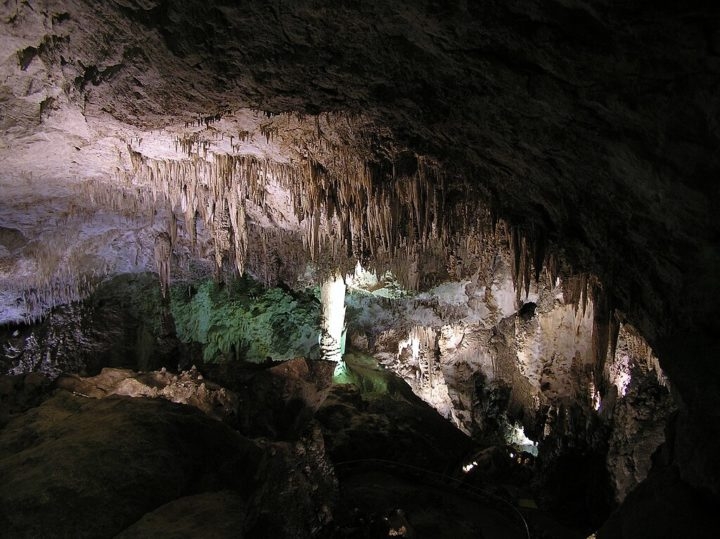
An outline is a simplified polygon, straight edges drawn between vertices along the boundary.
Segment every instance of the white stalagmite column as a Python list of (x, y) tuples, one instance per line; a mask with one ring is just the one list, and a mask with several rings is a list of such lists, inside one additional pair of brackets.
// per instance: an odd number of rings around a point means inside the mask
[(340, 367), (344, 350), (345, 300), (346, 285), (342, 277), (336, 274), (327, 279), (322, 286), (321, 293), (322, 313), (320, 343), (321, 359), (338, 362)]

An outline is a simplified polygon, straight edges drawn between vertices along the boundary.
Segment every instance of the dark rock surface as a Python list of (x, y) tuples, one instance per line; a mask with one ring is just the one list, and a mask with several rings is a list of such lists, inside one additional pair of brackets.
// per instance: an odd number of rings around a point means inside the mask
[(47, 393), (52, 381), (41, 373), (34, 372), (25, 375), (9, 376), (0, 376), (0, 428), (4, 427), (7, 422), (15, 415), (23, 412), (38, 405), (47, 398)]
[[(271, 366), (250, 365), (241, 377), (235, 368), (235, 380), (259, 382), (259, 388), (244, 388), (237, 400), (255, 417), (251, 424), (237, 423), (240, 430), (260, 437), (250, 440), (220, 421), (208, 417), (214, 413), (212, 393), (196, 390), (200, 384), (220, 392), (214, 382), (180, 377), (164, 386), (166, 372), (140, 373), (109, 368), (93, 378), (61, 377), (54, 384), (70, 389), (48, 389), (49, 380), (36, 381), (37, 374), (27, 375), (24, 381), (8, 378), (14, 385), (2, 394), (11, 412), (0, 434), (0, 471), (4, 479), (0, 489), (0, 526), (9, 537), (263, 537), (373, 537), (382, 530), (411, 533), (467, 536), (480, 530), (488, 537), (523, 537), (523, 527), (509, 493), (485, 494), (456, 476), (460, 465), (475, 446), (469, 439), (413, 394), (404, 381), (365, 358), (352, 356), (345, 383), (330, 385), (328, 369), (298, 359)], [(168, 402), (162, 392), (174, 385), (195, 387), (187, 406)], [(397, 508), (405, 506), (407, 514), (401, 518)], [(255, 395), (265, 398), (250, 407)]]
[[(4, 479), (0, 489), (0, 523), (5, 537), (115, 537), (196, 537), (211, 534), (223, 537), (308, 537), (316, 535), (331, 522), (337, 497), (337, 479), (326, 454), (322, 431), (309, 416), (291, 442), (263, 437), (252, 441), (211, 416), (217, 415), (212, 394), (196, 390), (188, 406), (171, 403), (162, 395), (146, 395), (144, 390), (119, 395), (101, 388), (149, 388), (152, 376), (162, 378), (163, 372), (140, 374), (109, 369), (93, 379), (65, 378), (56, 383), (74, 389), (94, 388), (90, 396), (57, 388), (49, 395), (45, 381), (44, 402), (26, 401), (27, 388), (16, 382), (15, 406), (0, 433), (0, 470)], [(274, 431), (282, 433), (283, 418), (268, 410), (263, 424), (279, 423)], [(277, 401), (292, 402), (292, 395), (274, 395)], [(181, 378), (176, 385), (189, 386), (191, 382)], [(253, 412), (260, 416), (265, 412), (258, 407)], [(234, 414), (226, 422), (237, 424)]]
[(323, 403), (332, 384), (332, 376), (335, 364), (330, 362), (318, 361), (309, 361), (303, 358), (296, 358), (285, 362), (268, 362), (262, 365), (243, 363), (209, 364), (203, 366), (202, 370), (207, 373), (209, 378), (222, 381), (223, 385), (235, 391), (239, 399), (237, 428), (247, 436), (263, 436), (275, 439), (294, 441), (301, 436), (312, 422), (315, 412)]
[(474, 442), (414, 394), (406, 382), (393, 373), (378, 366), (372, 358), (357, 354), (346, 356), (350, 383), (334, 386), (317, 413), (317, 419), (326, 434), (328, 453), (335, 463), (374, 458), (401, 462), (440, 472), (452, 472), (460, 466), (462, 459), (474, 448)]
[(164, 539), (175, 539), (181, 537), (211, 537), (221, 539), (231, 539), (240, 537), (246, 518), (248, 506), (247, 500), (233, 491), (219, 491), (199, 494), (174, 500), (145, 515), (137, 522), (116, 536), (116, 539), (133, 539), (142, 537)]
[(701, 539), (717, 537), (717, 519), (718, 503), (708, 493), (693, 487), (681, 479), (677, 468), (672, 467), (651, 473), (647, 480), (630, 493), (621, 508), (610, 517), (597, 534), (598, 539), (672, 539), (680, 537), (690, 537)]
[(139, 370), (152, 370), (164, 367), (177, 368), (179, 363), (185, 363), (188, 350), (176, 339), (174, 323), (169, 307), (162, 300), (156, 275), (144, 273), (122, 275), (103, 283), (84, 301), (58, 306), (37, 324), (22, 324), (0, 328), (0, 340), (3, 344), (3, 353), (0, 357), (0, 367), (17, 374), (39, 371), (55, 379), (60, 373), (97, 374), (104, 367), (121, 367)]
[(0, 433), (0, 465), (3, 481), (0, 487), (2, 532), (13, 537), (107, 537), (117, 534), (148, 512), (176, 498), (231, 487), (247, 500), (256, 487), (256, 471), (263, 458), (263, 452), (253, 443), (195, 409), (157, 400), (110, 398), (99, 400), (76, 396), (61, 390), (41, 405), (10, 421)]

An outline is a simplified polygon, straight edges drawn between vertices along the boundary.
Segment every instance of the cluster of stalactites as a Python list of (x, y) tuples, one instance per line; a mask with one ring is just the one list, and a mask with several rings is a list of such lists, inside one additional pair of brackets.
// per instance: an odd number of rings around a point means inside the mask
[(391, 177), (376, 171), (360, 158), (348, 152), (339, 152), (337, 156), (325, 165), (309, 160), (304, 164), (303, 173), (292, 187), (298, 219), (305, 224), (307, 250), (315, 257), (328, 248), (333, 251), (344, 250), (350, 256), (364, 263), (382, 256), (411, 256), (413, 251), (426, 249), (431, 243), (447, 243), (451, 232), (443, 218), (446, 214), (444, 184), (444, 178), (437, 168), (418, 158), (416, 171), (410, 175)]
[(547, 270), (547, 278), (553, 286), (559, 276), (559, 269), (557, 259), (552, 253), (548, 253), (547, 241), (543, 232), (535, 229), (528, 231), (509, 225), (504, 225), (512, 259), (511, 267), (513, 281), (515, 285), (518, 303), (520, 302), (522, 291), (527, 298), (533, 280), (539, 283), (543, 269)]
[(406, 340), (401, 340), (398, 345), (398, 357), (402, 354), (404, 350), (408, 349), (413, 359), (419, 359), (421, 350), (429, 350), (431, 359), (435, 358), (438, 341), (438, 332), (435, 328), (424, 326), (413, 326), (410, 331)]
[[(396, 147), (390, 134), (362, 115), (324, 113), (314, 116), (288, 113), (269, 115), (251, 131), (238, 130), (237, 141), (279, 147), (295, 158), (283, 163), (251, 155), (238, 155), (243, 146), (234, 144), (234, 137), (219, 130), (194, 131), (177, 138), (175, 147), (189, 157), (181, 161), (151, 160), (129, 148), (135, 176), (168, 196), (183, 209), (189, 233), (194, 236), (197, 216), (202, 217), (211, 233), (223, 242), (219, 250), (224, 260), (231, 258), (242, 273), (247, 255), (247, 225), (244, 218), (245, 200), (251, 200), (262, 209), (267, 182), (275, 181), (291, 194), (295, 215), (301, 229), (304, 248), (315, 263), (333, 262), (332, 271), (349, 260), (348, 267), (354, 267), (354, 261), (384, 271), (390, 267), (405, 287), (415, 291), (425, 284), (430, 273), (435, 279), (460, 278), (477, 273), (482, 274), (495, 263), (499, 243), (509, 248), (518, 304), (523, 291), (527, 297), (533, 276), (536, 282), (545, 267), (553, 284), (559, 275), (557, 261), (547, 253), (547, 242), (541, 229), (522, 229), (492, 219), (489, 209), (479, 208), (473, 183), (447, 179), (441, 168), (427, 158)], [(233, 155), (209, 152), (218, 136), (229, 137)], [(446, 261), (446, 268), (427, 271), (427, 252)], [(231, 239), (227, 241), (227, 214), (231, 221)]]
[(111, 211), (120, 215), (132, 218), (137, 218), (145, 215), (153, 222), (158, 198), (149, 188), (90, 180), (80, 183), (75, 187), (76, 197), (84, 206), (77, 205), (73, 206), (74, 212), (85, 211), (93, 212), (100, 208)]
[(506, 231), (511, 260), (512, 275), (519, 304), (523, 292), (527, 298), (532, 281), (539, 282), (544, 271), (549, 284), (553, 287), (560, 283), (563, 294), (563, 300), (566, 305), (572, 305), (584, 315), (588, 308), (592, 309), (593, 316), (592, 349), (596, 379), (601, 380), (604, 366), (608, 357), (614, 357), (621, 324), (621, 317), (614, 308), (610, 294), (597, 277), (586, 273), (572, 273), (569, 268), (561, 268), (557, 256), (550, 251), (546, 237), (541, 230), (528, 230), (500, 223)]
[(75, 274), (69, 271), (64, 271), (33, 286), (26, 288), (22, 291), (22, 298), (24, 309), (24, 324), (34, 324), (41, 320), (48, 312), (52, 308), (56, 306), (76, 302), (88, 297), (97, 287), (103, 276), (103, 271), (93, 271), (87, 274)]
[[(219, 271), (227, 261), (241, 274), (247, 265), (249, 235), (246, 214), (246, 201), (264, 210), (266, 188), (272, 181), (290, 193), (305, 252), (327, 275), (338, 269), (352, 268), (358, 260), (369, 269), (392, 270), (404, 287), (413, 291), (443, 278), (456, 279), (473, 274), (490, 275), (498, 255), (506, 248), (519, 303), (523, 294), (528, 297), (532, 282), (540, 282), (542, 271), (553, 287), (561, 274), (558, 261), (549, 251), (546, 238), (541, 229), (520, 228), (492, 218), (490, 210), (478, 208), (475, 196), (466, 195), (456, 179), (449, 183), (439, 167), (423, 157), (404, 152), (399, 159), (390, 157), (380, 163), (348, 146), (329, 144), (325, 136), (317, 136), (306, 155), (288, 163), (280, 163), (251, 155), (206, 154), (197, 138), (178, 141), (190, 157), (181, 161), (149, 159), (130, 150), (136, 181), (151, 187), (154, 196), (161, 194), (182, 211), (191, 241), (195, 240), (197, 218), (202, 219), (214, 242), (215, 262)], [(618, 334), (613, 312), (600, 285), (584, 276), (569, 278), (563, 273), (565, 301), (585, 308), (590, 297), (596, 304), (596, 327), (594, 345), (598, 357), (613, 346)], [(273, 125), (262, 130), (268, 141), (283, 134)], [(266, 264), (274, 257), (265, 253)], [(435, 267), (440, 259), (444, 267)]]
[(226, 261), (230, 261), (241, 275), (244, 271), (248, 240), (246, 213), (246, 200), (261, 208), (265, 205), (265, 187), (270, 180), (291, 183), (292, 167), (248, 156), (215, 155), (212, 162), (198, 157), (181, 161), (148, 159), (135, 152), (131, 151), (136, 183), (148, 186), (155, 199), (162, 197), (168, 200), (172, 208), (179, 208), (184, 217), (185, 225), (193, 245), (197, 240), (197, 218), (201, 219), (213, 238), (215, 253), (215, 261), (218, 272), (222, 272)]
[[(295, 161), (282, 163), (249, 155), (209, 154), (203, 150), (200, 138), (196, 134), (176, 141), (190, 157), (181, 161), (149, 159), (129, 148), (136, 183), (148, 185), (155, 192), (165, 194), (184, 214), (187, 229), (194, 240), (197, 217), (202, 218), (211, 235), (219, 240), (216, 250), (216, 261), (232, 259), (238, 271), (243, 271), (247, 254), (247, 227), (245, 209), (247, 199), (263, 209), (266, 185), (272, 180), (290, 193), (296, 218), (302, 233), (303, 244), (311, 259), (317, 262), (328, 260), (356, 260), (368, 266), (372, 260), (394, 269), (408, 289), (418, 289), (422, 282), (424, 252), (432, 251), (448, 260), (448, 267), (438, 275), (457, 277), (470, 265), (471, 251), (481, 251), (478, 247), (465, 248), (462, 257), (455, 251), (459, 244), (487, 242), (494, 233), (488, 212), (480, 210), (456, 185), (451, 197), (440, 168), (423, 157), (404, 152), (398, 157), (381, 158), (379, 162), (347, 146), (329, 143), (325, 136), (314, 136), (308, 142), (309, 151)], [(261, 129), (269, 140), (281, 134), (276, 125)]]
[[(594, 375), (596, 380), (602, 380), (606, 362), (610, 357), (614, 359), (622, 321), (620, 313), (614, 308), (610, 295), (597, 277), (584, 273), (572, 275), (566, 275), (562, 277), (561, 282), (564, 304), (573, 305), (584, 314), (588, 308), (592, 309), (593, 322), (592, 337), (592, 351), (594, 362)], [(605, 392), (606, 387), (599, 387), (600, 391)]]
[[(479, 208), (469, 192), (473, 186), (448, 182), (440, 167), (430, 160), (411, 152), (394, 150), (391, 145), (375, 144), (383, 136), (373, 126), (368, 130), (364, 119), (325, 114), (312, 118), (284, 113), (259, 126), (259, 133), (265, 140), (285, 146), (296, 159), (283, 163), (251, 155), (230, 155), (207, 151), (213, 144), (197, 131), (177, 139), (176, 144), (189, 158), (180, 161), (151, 159), (129, 148), (136, 183), (150, 185), (154, 192), (163, 193), (184, 212), (187, 231), (194, 239), (196, 219), (202, 218), (211, 235), (221, 242), (216, 248), (216, 265), (231, 258), (239, 272), (243, 271), (247, 254), (247, 230), (245, 207), (247, 199), (263, 209), (266, 187), (271, 180), (289, 192), (305, 249), (312, 260), (321, 264), (327, 261), (359, 261), (367, 267), (374, 265), (383, 271), (391, 267), (406, 288), (416, 290), (426, 282), (424, 276), (431, 273), (437, 278), (460, 278), (480, 264), (492, 264), (495, 254), (488, 256), (485, 245), (498, 243), (497, 231), (488, 211)], [(425, 266), (428, 251), (446, 261), (448, 267), (430, 273)], [(523, 277), (530, 264), (517, 272), (520, 288), (530, 282)], [(255, 135), (242, 130), (237, 140), (255, 140)], [(383, 155), (370, 148), (380, 147)]]

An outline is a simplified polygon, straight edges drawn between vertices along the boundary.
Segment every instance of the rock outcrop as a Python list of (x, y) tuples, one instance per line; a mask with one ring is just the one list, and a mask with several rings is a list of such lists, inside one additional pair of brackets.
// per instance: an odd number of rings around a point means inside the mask
[[(349, 330), (355, 344), (381, 358), (382, 364), (404, 378), (416, 394), (467, 433), (489, 444), (514, 444), (518, 449), (540, 454), (549, 478), (558, 460), (574, 452), (590, 455), (597, 461), (597, 475), (609, 474), (612, 485), (603, 479), (592, 485), (607, 510), (614, 502), (605, 498), (610, 490), (615, 502), (621, 502), (629, 491), (648, 475), (652, 455), (665, 440), (664, 431), (677, 404), (653, 351), (630, 324), (620, 325), (616, 340), (605, 342), (604, 354), (597, 354), (598, 329), (594, 322), (596, 307), (590, 298), (574, 303), (571, 286), (551, 282), (545, 277), (521, 296), (521, 307), (516, 309), (516, 290), (506, 261), (500, 252), (492, 273), (478, 273), (469, 281), (443, 284), (423, 294), (391, 293), (392, 280), (383, 282), (356, 273), (349, 281), (356, 293), (350, 296)], [(580, 481), (576, 488), (587, 488)]]
[(0, 467), (4, 479), (0, 491), (3, 509), (1, 519), (4, 533), (16, 537), (63, 536), (88, 537), (113, 536), (159, 506), (179, 497), (232, 488), (247, 501), (256, 487), (256, 470), (263, 458), (263, 450), (227, 427), (196, 410), (160, 400), (116, 398), (90, 399), (60, 391), (41, 405), (10, 421), (0, 433)]
[(55, 382), (56, 386), (74, 394), (90, 398), (103, 398), (111, 396), (141, 397), (153, 399), (161, 399), (194, 407), (214, 418), (232, 424), (237, 424), (239, 403), (237, 395), (214, 383), (205, 380), (194, 366), (189, 370), (174, 375), (165, 369), (146, 373), (138, 373), (123, 369), (104, 368), (99, 375), (87, 378), (67, 375), (59, 377)]

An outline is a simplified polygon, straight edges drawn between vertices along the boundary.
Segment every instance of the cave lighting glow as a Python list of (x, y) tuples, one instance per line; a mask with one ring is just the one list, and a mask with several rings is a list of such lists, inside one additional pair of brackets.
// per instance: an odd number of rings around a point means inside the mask
[(592, 403), (593, 408), (595, 411), (599, 411), (602, 403), (602, 398), (594, 383), (591, 381), (589, 385), (589, 393), (590, 399)]
[(511, 428), (506, 438), (507, 443), (517, 447), (521, 450), (536, 456), (538, 455), (537, 442), (527, 437), (522, 426), (515, 423)]
[(390, 299), (398, 299), (413, 295), (407, 290), (403, 289), (395, 275), (389, 269), (380, 275), (375, 271), (366, 270), (358, 261), (353, 272), (346, 275), (345, 280), (348, 290), (352, 292), (357, 292)]
[(630, 370), (631, 359), (628, 354), (618, 354), (614, 363), (610, 369), (610, 375), (611, 381), (617, 388), (619, 396), (623, 397), (627, 394), (627, 389), (630, 384), (632, 378)]

